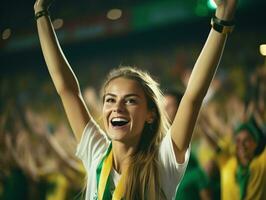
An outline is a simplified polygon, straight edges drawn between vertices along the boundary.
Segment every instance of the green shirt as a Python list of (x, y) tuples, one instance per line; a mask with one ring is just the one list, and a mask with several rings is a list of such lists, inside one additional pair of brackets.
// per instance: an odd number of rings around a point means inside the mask
[(200, 199), (200, 190), (207, 188), (209, 186), (209, 182), (208, 178), (205, 173), (201, 168), (198, 163), (196, 158), (192, 153), (186, 170), (186, 171), (178, 189), (176, 196), (176, 200), (190, 200)]

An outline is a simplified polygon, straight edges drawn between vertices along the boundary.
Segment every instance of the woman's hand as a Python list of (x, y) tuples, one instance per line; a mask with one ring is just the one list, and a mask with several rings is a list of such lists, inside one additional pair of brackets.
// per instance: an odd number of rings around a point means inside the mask
[(214, 0), (217, 6), (216, 13), (215, 12), (216, 17), (222, 20), (229, 21), (233, 20), (234, 19), (234, 15), (237, 5), (237, 1), (239, 0)]
[(35, 13), (36, 13), (43, 10), (48, 10), (48, 8), (49, 8), (51, 4), (54, 0), (36, 0), (35, 4), (34, 5), (34, 9)]

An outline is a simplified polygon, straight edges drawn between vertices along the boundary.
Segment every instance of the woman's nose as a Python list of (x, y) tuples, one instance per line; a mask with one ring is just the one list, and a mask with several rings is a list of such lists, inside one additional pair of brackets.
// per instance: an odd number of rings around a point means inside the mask
[(124, 101), (117, 101), (114, 107), (114, 111), (117, 112), (123, 112), (125, 110), (125, 106), (123, 102)]

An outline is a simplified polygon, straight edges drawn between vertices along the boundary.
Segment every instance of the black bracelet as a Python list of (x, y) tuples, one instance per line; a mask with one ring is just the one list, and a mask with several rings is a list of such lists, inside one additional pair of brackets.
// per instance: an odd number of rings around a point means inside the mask
[(211, 21), (212, 28), (218, 32), (223, 34), (227, 34), (232, 32), (234, 28), (234, 21), (227, 21), (216, 18), (218, 17), (213, 17)]
[(36, 20), (41, 17), (44, 16), (48, 16), (49, 14), (48, 10), (40, 10), (42, 11), (37, 11), (39, 12), (35, 13), (35, 18), (34, 16), (35, 20)]
[(224, 26), (234, 26), (235, 25), (235, 21), (234, 20), (228, 21), (222, 20), (218, 18), (215, 16), (212, 18), (214, 22), (220, 24)]

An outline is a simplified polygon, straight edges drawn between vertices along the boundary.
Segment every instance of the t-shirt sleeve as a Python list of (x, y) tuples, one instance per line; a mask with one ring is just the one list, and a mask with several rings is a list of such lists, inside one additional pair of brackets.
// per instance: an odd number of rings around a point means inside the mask
[(102, 129), (92, 120), (90, 120), (84, 129), (81, 139), (77, 147), (76, 152), (76, 156), (82, 160), (85, 167), (85, 168), (89, 169), (91, 165), (92, 162), (104, 153), (107, 149), (110, 143), (109, 139), (108, 138)]
[(190, 154), (190, 145), (185, 154), (185, 161), (182, 163), (178, 163), (175, 156), (173, 144), (171, 137), (171, 131), (169, 130), (168, 132), (162, 141), (162, 142), (159, 148), (159, 157), (160, 169), (159, 167), (161, 182), (162, 180), (162, 186), (165, 193), (167, 197), (167, 199), (172, 199), (175, 195), (177, 187), (179, 184), (183, 176), (187, 166)]

